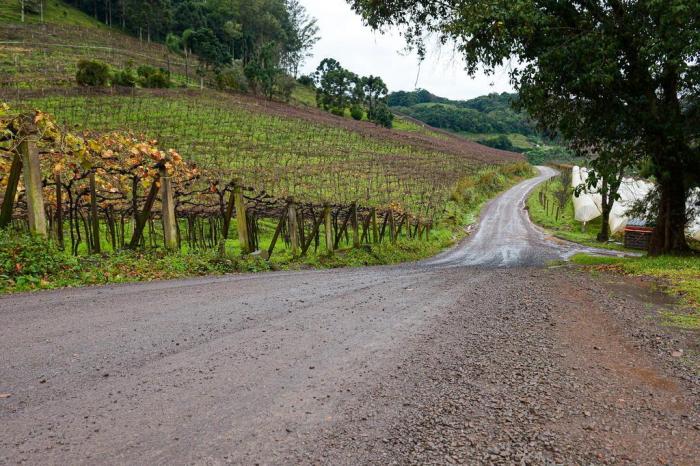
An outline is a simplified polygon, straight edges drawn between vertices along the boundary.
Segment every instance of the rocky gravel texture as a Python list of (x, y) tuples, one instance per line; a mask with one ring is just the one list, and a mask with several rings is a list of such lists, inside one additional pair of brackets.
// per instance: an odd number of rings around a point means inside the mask
[[(388, 377), (377, 373), (374, 386), (364, 394), (361, 410), (355, 404), (345, 411), (343, 421), (322, 435), (323, 440), (297, 458), (302, 463), (348, 464), (700, 464), (700, 377), (689, 361), (681, 362), (671, 354), (680, 345), (692, 344), (694, 338), (679, 340), (679, 332), (659, 326), (647, 291), (631, 283), (601, 284), (586, 275), (569, 269), (494, 271), (491, 280), (465, 291), (457, 308), (433, 323), (429, 332), (417, 337)], [(491, 286), (498, 282), (498, 292)]]
[(521, 205), (529, 189), (552, 173), (542, 168), (540, 178), (526, 181), (488, 205), (474, 238), (451, 251), (422, 263), (391, 267), (232, 276), (43, 292), (0, 297), (0, 464), (196, 464), (568, 464), (700, 464), (700, 335), (659, 326), (659, 311), (671, 303), (630, 280), (591, 275), (570, 267), (546, 267), (546, 261), (571, 255), (577, 248), (553, 243), (528, 224)]

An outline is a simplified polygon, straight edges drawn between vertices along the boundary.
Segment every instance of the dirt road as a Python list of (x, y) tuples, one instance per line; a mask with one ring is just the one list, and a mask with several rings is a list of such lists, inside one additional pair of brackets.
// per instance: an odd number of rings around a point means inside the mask
[(551, 173), (545, 170), (540, 178), (524, 182), (487, 206), (480, 228), (469, 242), (432, 260), (405, 266), (236, 276), (35, 293), (0, 298), (0, 464), (289, 464), (562, 463), (697, 464), (700, 456), (699, 380), (669, 361), (668, 350), (676, 343), (639, 316), (650, 310), (649, 297), (627, 283), (614, 290), (570, 268), (544, 268), (546, 260), (571, 254), (572, 248), (548, 240), (528, 223), (521, 205), (527, 191)]

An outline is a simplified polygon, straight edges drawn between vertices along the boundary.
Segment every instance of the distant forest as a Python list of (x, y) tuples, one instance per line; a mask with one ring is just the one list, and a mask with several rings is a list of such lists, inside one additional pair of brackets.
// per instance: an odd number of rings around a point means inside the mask
[(516, 94), (503, 93), (499, 94), (495, 93), (469, 100), (452, 100), (434, 95), (426, 90), (420, 89), (412, 92), (400, 91), (392, 93), (388, 96), (388, 103), (392, 110), (415, 118), (431, 126), (456, 132), (469, 133), (500, 133), (504, 134), (513, 133), (532, 136), (537, 134), (535, 126), (524, 113), (520, 113), (512, 108), (512, 102), (517, 98)]
[(171, 48), (196, 54), (213, 68), (229, 65), (236, 61), (246, 64), (257, 59), (262, 52), (268, 54), (274, 44), (275, 60), (291, 74), (295, 76), (300, 65), (318, 38), (318, 29), (315, 19), (310, 17), (298, 0), (85, 0), (67, 0), (66, 2), (110, 26), (122, 28), (145, 41), (157, 41), (166, 43)]

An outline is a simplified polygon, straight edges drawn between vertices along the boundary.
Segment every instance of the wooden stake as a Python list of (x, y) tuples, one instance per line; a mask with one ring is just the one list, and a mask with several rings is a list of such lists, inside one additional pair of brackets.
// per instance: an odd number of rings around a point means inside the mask
[(91, 220), (93, 245), (92, 252), (98, 254), (101, 252), (100, 233), (97, 201), (96, 186), (95, 173), (93, 169), (89, 175), (90, 197)]
[(0, 228), (3, 228), (11, 224), (14, 202), (20, 177), (22, 173), (22, 157), (18, 152), (14, 154), (8, 178), (8, 182), (0, 211)]
[(43, 236), (47, 235), (45, 212), (43, 199), (41, 169), (39, 155), (34, 134), (25, 134), (24, 138), (19, 147), (19, 151), (21, 155), (22, 159), (27, 205), (29, 227), (31, 232)]
[(324, 218), (325, 232), (325, 237), (326, 249), (328, 254), (332, 254), (334, 250), (334, 242), (332, 224), (332, 220), (331, 209), (329, 205), (325, 203), (323, 214)]
[(161, 196), (162, 216), (164, 236), (164, 244), (166, 249), (171, 250), (178, 250), (177, 232), (174, 196), (171, 179), (168, 175), (165, 166), (159, 169), (161, 185)]
[(241, 249), (243, 254), (247, 254), (251, 252), (251, 247), (248, 232), (246, 209), (243, 193), (241, 186), (235, 183), (233, 193), (236, 213), (238, 236)]
[(370, 213), (371, 219), (373, 242), (375, 244), (379, 243), (379, 234), (377, 222), (376, 209), (372, 208)]
[(351, 221), (352, 219), (353, 239), (353, 247), (356, 249), (360, 249), (359, 223), (358, 218), (357, 206), (356, 202), (352, 202), (352, 214)]
[(288, 229), (290, 240), (292, 252), (293, 257), (299, 255), (299, 244), (298, 229), (297, 218), (296, 205), (293, 198), (289, 196), (288, 201)]

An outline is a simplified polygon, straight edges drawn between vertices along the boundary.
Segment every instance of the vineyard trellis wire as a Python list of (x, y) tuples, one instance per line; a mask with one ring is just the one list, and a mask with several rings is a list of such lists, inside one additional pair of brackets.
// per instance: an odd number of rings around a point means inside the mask
[[(326, 248), (331, 251), (344, 241), (358, 247), (363, 243), (380, 242), (387, 236), (393, 241), (400, 235), (417, 238), (429, 233), (430, 223), (391, 203), (382, 208), (374, 206), (358, 206), (357, 201), (341, 202), (332, 203), (326, 198), (321, 201), (316, 190), (287, 192), (288, 197), (273, 196), (258, 186), (269, 181), (270, 172), (262, 171), (263, 178), (252, 176), (260, 166), (256, 161), (250, 167), (244, 164), (223, 170), (220, 159), (204, 168), (185, 162), (177, 152), (159, 150), (154, 141), (144, 140), (123, 132), (73, 134), (44, 114), (36, 111), (31, 119), (38, 128), (33, 136), (24, 136), (21, 121), (27, 121), (27, 116), (5, 115), (4, 150), (0, 159), (0, 186), (4, 186), (2, 222), (31, 223), (30, 189), (18, 181), (15, 163), (19, 158), (20, 146), (31, 137), (40, 155), (42, 208), (49, 224), (46, 231), (62, 245), (68, 240), (71, 252), (77, 254), (82, 242), (94, 253), (100, 250), (100, 235), (105, 231), (112, 249), (168, 243), (166, 221), (158, 212), (166, 212), (164, 196), (156, 198), (166, 178), (173, 183), (174, 243), (178, 247), (184, 243), (191, 247), (224, 247), (233, 212), (236, 211), (241, 249), (250, 252), (259, 248), (258, 219), (275, 218), (278, 224), (267, 254), (273, 253), (276, 240), (281, 237), (290, 244), (294, 253), (305, 254), (311, 246), (319, 248), (322, 225), (325, 232)], [(250, 175), (254, 185), (245, 187), (248, 195), (243, 197), (240, 174)], [(336, 193), (349, 185), (340, 183), (335, 185)], [(69, 235), (63, 235), (64, 223), (68, 225)], [(328, 196), (330, 187), (319, 190)], [(280, 174), (273, 172), (272, 176), (279, 180)], [(338, 175), (330, 181), (343, 180)]]

